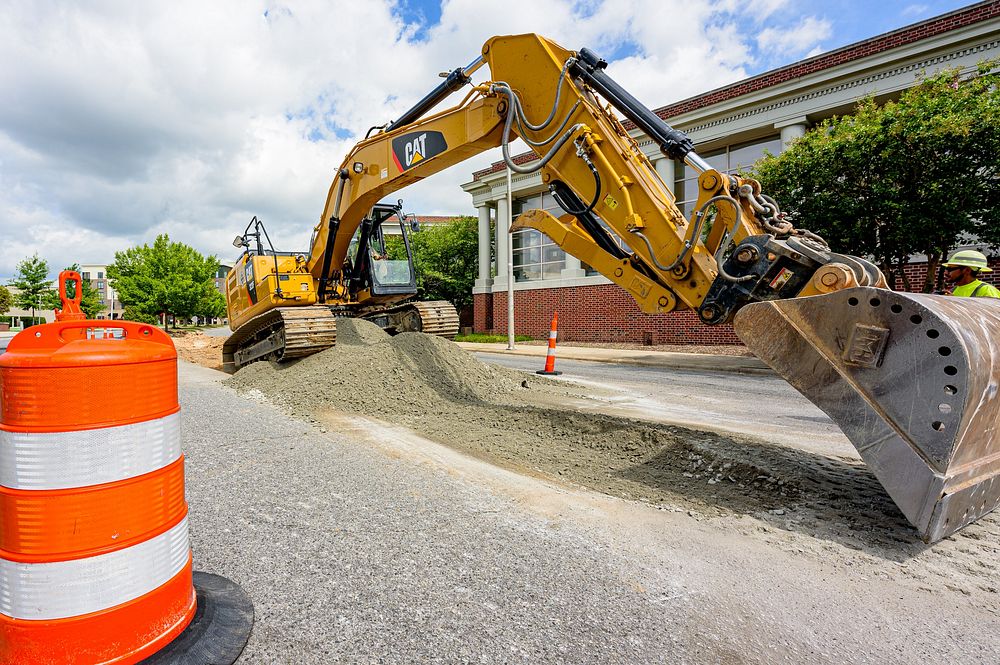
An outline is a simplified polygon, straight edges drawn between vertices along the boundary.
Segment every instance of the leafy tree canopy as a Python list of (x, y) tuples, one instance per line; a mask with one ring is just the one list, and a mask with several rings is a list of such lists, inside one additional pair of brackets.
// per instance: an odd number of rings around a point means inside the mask
[(775, 198), (797, 226), (822, 234), (836, 251), (875, 258), (891, 280), (896, 273), (906, 282), (901, 268), (912, 254), (928, 256), (928, 279), (922, 288), (929, 291), (943, 255), (974, 237), (994, 248), (1000, 245), (1000, 75), (997, 62), (985, 62), (970, 77), (953, 68), (928, 77), (901, 95), (898, 101), (878, 105), (872, 98), (862, 101), (853, 115), (826, 120), (776, 156), (766, 156), (753, 170), (764, 191)]
[(9, 284), (18, 291), (14, 296), (14, 304), (19, 308), (31, 311), (34, 318), (36, 309), (44, 309), (57, 307), (59, 302), (58, 295), (51, 287), (48, 263), (36, 254), (17, 263), (16, 274)]
[(9, 289), (1, 285), (0, 286), (0, 314), (3, 314), (10, 310), (14, 303), (14, 299)]
[[(417, 284), (420, 297), (427, 300), (447, 300), (459, 308), (472, 305), (472, 289), (478, 272), (478, 220), (470, 216), (463, 216), (450, 223), (425, 227), (410, 235), (410, 242), (413, 250)], [(387, 249), (391, 258), (405, 258), (401, 237), (391, 236), (386, 238)]]
[(183, 243), (171, 242), (166, 234), (162, 234), (151, 244), (116, 252), (114, 262), (108, 266), (108, 275), (122, 302), (134, 316), (143, 315), (153, 317), (165, 314), (180, 318), (191, 317), (206, 309), (206, 302), (219, 302), (212, 292), (217, 293), (213, 280), (219, 264), (215, 256), (204, 256)]
[(122, 315), (122, 319), (125, 320), (154, 325), (158, 324), (159, 322), (156, 316), (150, 315), (137, 311), (135, 307), (131, 306), (125, 306)]

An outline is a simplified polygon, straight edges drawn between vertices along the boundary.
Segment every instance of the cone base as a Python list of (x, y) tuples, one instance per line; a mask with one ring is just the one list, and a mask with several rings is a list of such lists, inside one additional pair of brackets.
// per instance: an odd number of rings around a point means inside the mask
[(142, 661), (143, 665), (202, 665), (209, 663), (216, 665), (232, 665), (240, 656), (249, 638), (254, 620), (254, 608), (251, 600), (245, 591), (237, 584), (220, 576), (196, 570), (193, 574), (193, 581), (197, 597), (197, 612), (184, 632), (157, 653)]

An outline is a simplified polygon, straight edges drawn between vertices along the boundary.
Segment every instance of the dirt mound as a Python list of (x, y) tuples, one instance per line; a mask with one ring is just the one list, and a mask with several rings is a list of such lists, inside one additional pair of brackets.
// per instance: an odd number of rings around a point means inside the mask
[(337, 345), (367, 346), (388, 340), (391, 336), (375, 324), (361, 319), (342, 317), (337, 317)]
[(451, 404), (477, 403), (506, 396), (522, 388), (523, 376), (518, 372), (480, 362), (454, 344), (444, 339), (420, 333), (405, 333), (391, 338), (374, 324), (354, 319), (339, 319), (337, 345), (296, 362), (282, 364), (254, 363), (240, 370), (228, 382), (238, 390), (260, 390), (299, 415), (309, 415), (314, 409), (334, 407), (384, 418), (394, 415), (420, 415), (431, 409), (443, 414)]
[(659, 506), (664, 510), (685, 511), (695, 519), (720, 520), (744, 534), (825, 562), (833, 555), (849, 565), (869, 566), (873, 575), (886, 575), (886, 561), (892, 562), (891, 575), (933, 588), (992, 598), (1000, 586), (1000, 569), (985, 563), (994, 558), (1000, 537), (1000, 519), (989, 517), (929, 550), (921, 543), (867, 467), (857, 460), (827, 457), (747, 437), (720, 434), (593, 412), (595, 389), (482, 363), (450, 341), (414, 332), (390, 337), (372, 324), (358, 320), (340, 319), (337, 346), (296, 362), (278, 365), (262, 362), (244, 367), (227, 382), (251, 400), (268, 399), (291, 414), (334, 428), (342, 426), (347, 414), (362, 414), (372, 419), (406, 427), (424, 437), (508, 468)]
[(222, 370), (222, 348), (225, 341), (225, 337), (214, 337), (206, 335), (199, 331), (173, 331), (171, 335), (179, 357), (183, 360), (218, 370)]
[(354, 319), (339, 319), (337, 346), (295, 362), (283, 364), (255, 363), (240, 370), (227, 383), (241, 392), (266, 396), (293, 415), (320, 420), (334, 412), (356, 413), (407, 426), (430, 439), (533, 474), (539, 472), (617, 495), (653, 502), (673, 501), (709, 514), (757, 512), (774, 508), (795, 495), (791, 481), (776, 478), (777, 457), (767, 447), (755, 446), (755, 459), (728, 459), (718, 451), (737, 447), (733, 442), (719, 435), (633, 421), (612, 416), (577, 412), (562, 405), (580, 394), (578, 386), (483, 363), (448, 340), (420, 333), (404, 333), (391, 338), (371, 323)]

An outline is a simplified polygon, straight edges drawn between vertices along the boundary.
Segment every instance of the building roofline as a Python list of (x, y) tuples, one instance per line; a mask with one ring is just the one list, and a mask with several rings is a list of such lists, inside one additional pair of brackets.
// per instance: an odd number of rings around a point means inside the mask
[[(717, 88), (713, 90), (655, 109), (653, 113), (665, 120), (686, 113), (773, 87), (782, 83), (841, 65), (988, 20), (1000, 17), (1000, 0), (986, 0), (978, 3), (854, 43)], [(486, 168), (473, 173), (474, 180), (503, 170), (504, 161), (497, 161)], [(513, 157), (514, 164), (523, 164), (536, 160), (534, 152), (526, 152)], [(628, 130), (636, 127), (629, 120), (623, 123)]]

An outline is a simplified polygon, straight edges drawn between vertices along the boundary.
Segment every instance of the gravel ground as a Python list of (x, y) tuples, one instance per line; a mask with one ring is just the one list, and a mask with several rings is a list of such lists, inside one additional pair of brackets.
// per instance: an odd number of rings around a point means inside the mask
[[(688, 630), (683, 616), (669, 617), (663, 611), (686, 601), (670, 588), (648, 590), (638, 585), (633, 563), (547, 520), (526, 516), (504, 499), (452, 479), (442, 472), (413, 467), (402, 459), (391, 459), (344, 437), (326, 434), (214, 385), (185, 383), (184, 398), (188, 486), (193, 542), (198, 568), (225, 575), (241, 583), (255, 600), (257, 623), (240, 663), (419, 662), (653, 662), (662, 660), (664, 647), (682, 659), (694, 656), (698, 648), (675, 644)], [(213, 423), (210, 432), (197, 424)]]
[[(345, 412), (400, 425), (420, 436), (508, 469), (707, 519), (745, 517), (764, 530), (754, 534), (777, 547), (819, 558), (861, 558), (873, 573), (917, 582), (932, 590), (960, 594), (993, 609), (1000, 605), (1000, 568), (992, 564), (1000, 550), (1000, 513), (987, 516), (931, 549), (923, 544), (868, 468), (855, 456), (819, 455), (795, 445), (782, 445), (757, 437), (712, 432), (593, 412), (595, 389), (564, 381), (557, 381), (483, 363), (449, 341), (415, 332), (391, 337), (365, 320), (340, 320), (337, 346), (290, 364), (252, 363), (226, 382), (248, 396), (267, 399), (290, 415), (338, 429)], [(900, 561), (901, 565), (884, 571), (884, 560)]]
[(896, 574), (921, 555), (901, 550), (899, 560), (872, 557), (827, 543), (828, 554), (818, 557), (779, 536), (781, 530), (745, 515), (708, 518), (694, 512), (662, 510), (504, 471), (421, 438), (400, 427), (358, 416), (344, 416), (336, 430), (314, 427), (285, 415), (253, 394), (242, 396), (217, 383), (219, 374), (184, 363), (181, 374), (188, 493), (196, 567), (242, 583), (255, 601), (257, 623), (240, 663), (420, 662), (715, 663), (822, 663), (999, 662), (998, 603)]

